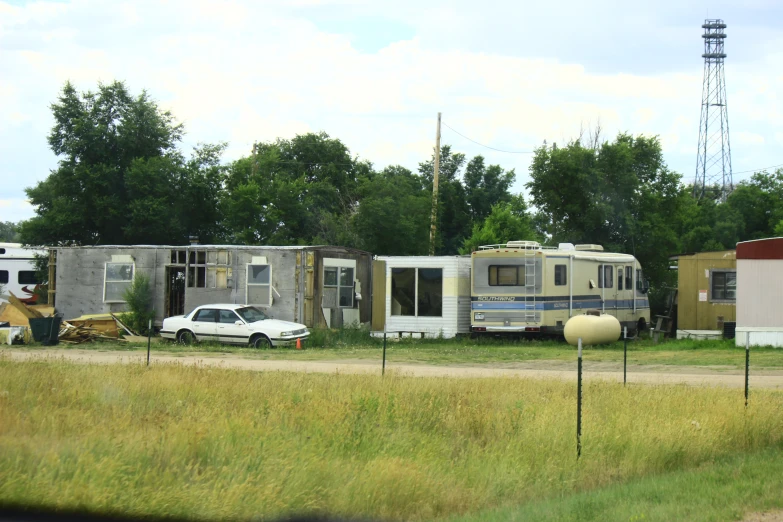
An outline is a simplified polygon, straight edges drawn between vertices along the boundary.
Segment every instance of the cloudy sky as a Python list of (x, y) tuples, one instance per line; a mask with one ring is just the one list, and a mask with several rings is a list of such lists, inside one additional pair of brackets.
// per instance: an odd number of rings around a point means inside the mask
[[(105, 0), (35, 2), (0, 0), (0, 222), (31, 218), (34, 209), (25, 202), (24, 189), (45, 178), (58, 161), (45, 142), (53, 122), (49, 108), (67, 79), (83, 91), (116, 79), (125, 81), (134, 93), (144, 89), (186, 125), (185, 150), (200, 142), (228, 142), (227, 161), (249, 153), (253, 142), (321, 130), (341, 139), (355, 154), (381, 167), (397, 163), (413, 169), (432, 152), (438, 110), (445, 124), (473, 140), (500, 149), (527, 152), (544, 141), (564, 143), (599, 121), (607, 137), (620, 131), (660, 136), (668, 165), (690, 181), (694, 177), (703, 68), (701, 24), (705, 18), (722, 18), (728, 23), (726, 77), (735, 182), (750, 175), (746, 170), (783, 164), (783, 4), (780, 0), (619, 2), (602, 0), (524, 1), (347, 1), (316, 0), (211, 2), (191, 0), (121, 2)], [(442, 140), (470, 156), (478, 154), (517, 173), (516, 191), (524, 191), (530, 154), (506, 154), (482, 148), (444, 127)]]

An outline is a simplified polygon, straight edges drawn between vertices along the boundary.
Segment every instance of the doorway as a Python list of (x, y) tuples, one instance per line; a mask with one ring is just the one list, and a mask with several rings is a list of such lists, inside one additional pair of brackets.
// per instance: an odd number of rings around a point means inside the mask
[(186, 285), (185, 272), (185, 267), (166, 267), (166, 293), (167, 317), (179, 315), (183, 315), (185, 310), (185, 289)]

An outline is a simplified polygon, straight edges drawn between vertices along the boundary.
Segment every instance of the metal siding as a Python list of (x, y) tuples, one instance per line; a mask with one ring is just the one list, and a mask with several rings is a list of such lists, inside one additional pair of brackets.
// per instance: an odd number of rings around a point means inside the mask
[(783, 327), (783, 260), (740, 259), (737, 264), (737, 327)]

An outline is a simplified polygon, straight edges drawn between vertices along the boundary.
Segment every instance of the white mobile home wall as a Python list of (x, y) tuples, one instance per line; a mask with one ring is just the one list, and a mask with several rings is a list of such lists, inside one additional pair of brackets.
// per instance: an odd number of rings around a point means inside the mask
[[(377, 256), (376, 260), (385, 262), (386, 280), (385, 303), (385, 329), (388, 334), (403, 336), (411, 335), (415, 337), (421, 336), (431, 338), (439, 337), (452, 338), (459, 334), (468, 334), (470, 330), (470, 256)], [(393, 268), (440, 268), (443, 272), (442, 315), (438, 317), (424, 317), (392, 315), (393, 304), (392, 289), (392, 272)], [(375, 335), (383, 334), (375, 331)]]

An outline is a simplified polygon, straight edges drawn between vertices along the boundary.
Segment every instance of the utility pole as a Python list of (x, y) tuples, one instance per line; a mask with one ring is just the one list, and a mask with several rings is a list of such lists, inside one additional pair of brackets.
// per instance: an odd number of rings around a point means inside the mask
[(437, 122), (436, 141), (435, 150), (434, 167), (433, 190), (432, 214), (431, 219), (430, 242), (429, 255), (434, 257), (435, 251), (435, 244), (437, 224), (438, 190), (439, 165), (440, 157), (441, 114), (438, 111)]

